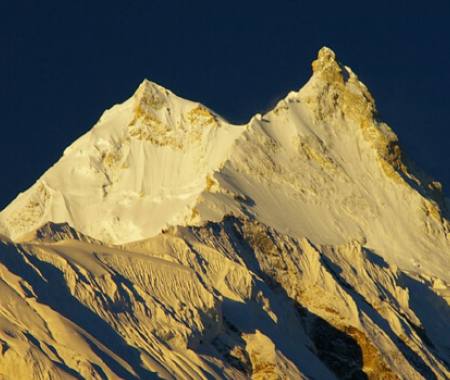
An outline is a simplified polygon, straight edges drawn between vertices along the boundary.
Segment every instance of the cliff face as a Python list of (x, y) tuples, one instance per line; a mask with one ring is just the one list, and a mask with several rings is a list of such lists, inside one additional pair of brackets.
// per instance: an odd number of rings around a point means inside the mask
[(206, 378), (255, 379), (449, 379), (450, 335), (450, 230), (440, 186), (411, 169), (404, 160), (395, 133), (376, 117), (375, 101), (350, 68), (340, 64), (331, 49), (322, 48), (313, 64), (313, 76), (301, 90), (289, 93), (271, 112), (253, 117), (247, 125), (231, 125), (203, 105), (180, 98), (160, 86), (145, 80), (129, 100), (106, 111), (94, 128), (69, 147), (59, 161), (0, 214), (0, 288), (0, 379)]

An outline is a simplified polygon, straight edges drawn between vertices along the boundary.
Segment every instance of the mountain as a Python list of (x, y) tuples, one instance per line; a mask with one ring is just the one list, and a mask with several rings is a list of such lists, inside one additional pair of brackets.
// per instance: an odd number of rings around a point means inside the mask
[(255, 115), (246, 125), (233, 125), (201, 104), (184, 99), (145, 79), (131, 98), (105, 112), (94, 127), (65, 150), (63, 157), (29, 188), (0, 213), (0, 379), (409, 379), (450, 379), (450, 243), (449, 202), (438, 183), (416, 169), (403, 154), (394, 131), (378, 118), (373, 96), (350, 68), (339, 63), (330, 49), (322, 48), (313, 64), (313, 77), (298, 91), (292, 91), (268, 113)]

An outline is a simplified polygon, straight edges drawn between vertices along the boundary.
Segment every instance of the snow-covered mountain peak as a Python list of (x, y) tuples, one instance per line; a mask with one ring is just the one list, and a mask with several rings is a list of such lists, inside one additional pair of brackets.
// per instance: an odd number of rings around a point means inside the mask
[(207, 186), (208, 178), (227, 158), (232, 144), (246, 127), (231, 125), (201, 104), (187, 100), (152, 82), (145, 80), (130, 99), (106, 111), (94, 127), (65, 150), (63, 157), (51, 168), (25, 193), (21, 195), (0, 214), (0, 224), (4, 225), (5, 234), (16, 240), (27, 239), (29, 235), (48, 222), (67, 223), (81, 233), (109, 243), (120, 243), (141, 239), (158, 233), (167, 225), (185, 224), (192, 215), (196, 199)]
[(173, 94), (170, 90), (157, 83), (145, 78), (139, 85), (135, 92), (133, 96), (137, 97), (141, 97), (147, 94), (147, 96), (151, 93), (155, 94), (156, 97), (158, 93), (160, 95), (158, 96)]
[[(151, 113), (160, 111), (164, 106), (168, 107), (170, 105), (172, 98), (176, 98), (176, 95), (162, 86), (147, 79), (144, 79), (138, 87), (132, 97), (134, 104), (134, 111), (137, 118)], [(188, 101), (180, 98), (178, 98), (179, 102)]]
[(174, 149), (184, 150), (196, 144), (201, 144), (201, 140), (206, 139), (212, 130), (226, 123), (219, 117), (202, 104), (184, 99), (177, 96), (163, 87), (148, 80), (144, 80), (133, 96), (133, 116), (128, 126), (128, 134), (133, 139), (148, 141), (155, 145), (170, 147)]
[(310, 80), (301, 90), (304, 96), (309, 96), (316, 99), (318, 103), (317, 106), (322, 117), (330, 117), (338, 113), (342, 113), (346, 116), (361, 122), (365, 119), (371, 120), (375, 112), (375, 101), (367, 88), (358, 78), (356, 74), (352, 71), (350, 67), (343, 65), (338, 61), (334, 52), (327, 47), (323, 47), (318, 53), (317, 59), (312, 62), (313, 75)]
[[(109, 243), (124, 243), (153, 236), (168, 226), (190, 224), (213, 219), (219, 220), (226, 214), (249, 208), (251, 201), (256, 203), (249, 212), (268, 216), (264, 222), (300, 236), (306, 236), (319, 243), (342, 244), (349, 240), (366, 241), (374, 232), (368, 220), (374, 216), (383, 232), (400, 202), (391, 198), (394, 193), (400, 199), (409, 197), (416, 208), (426, 209), (440, 217), (438, 206), (409, 187), (409, 181), (420, 187), (420, 181), (411, 174), (403, 163), (396, 136), (387, 125), (376, 120), (374, 101), (367, 88), (349, 68), (340, 64), (331, 48), (322, 48), (313, 64), (313, 76), (299, 92), (292, 92), (271, 111), (263, 116), (255, 116), (247, 125), (233, 126), (200, 103), (181, 98), (158, 84), (145, 79), (131, 98), (105, 112), (93, 128), (68, 148), (59, 162), (47, 171), (39, 181), (0, 214), (3, 233), (17, 241), (49, 222), (65, 223), (81, 233)], [(278, 218), (275, 211), (261, 194), (246, 189), (250, 181), (259, 191), (267, 186), (270, 193), (277, 189), (283, 192), (269, 197), (288, 197), (292, 214), (287, 221), (288, 211)], [(323, 222), (299, 222), (295, 216), (304, 212), (323, 215), (329, 225), (326, 229), (318, 228)], [(441, 221), (436, 220), (436, 228), (443, 245), (446, 232)], [(392, 202), (392, 211), (379, 205)], [(385, 245), (377, 234), (376, 243)], [(374, 183), (370, 190), (365, 188), (367, 183)], [(418, 223), (418, 219), (410, 218), (409, 223)], [(359, 213), (358, 221), (353, 213)]]
[(256, 115), (245, 125), (232, 125), (201, 104), (184, 99), (146, 79), (128, 100), (105, 111), (95, 126), (66, 149), (62, 158), (0, 214), (0, 379), (80, 378), (95, 379), (175, 379), (311, 379), (449, 379), (450, 329), (450, 225), (431, 191), (438, 192), (439, 184), (420, 179), (403, 162), (397, 138), (390, 128), (376, 118), (373, 98), (351, 69), (340, 64), (331, 50), (323, 47), (314, 62), (312, 77), (302, 89), (291, 92), (265, 115)]
[(319, 51), (317, 59), (312, 63), (313, 73), (312, 77), (298, 93), (297, 98), (308, 105), (313, 114), (314, 123), (318, 125), (325, 125), (331, 128), (336, 128), (338, 133), (353, 134), (357, 131), (362, 135), (365, 141), (369, 143), (376, 153), (387, 175), (400, 181), (399, 176), (410, 178), (414, 181), (419, 182), (408, 170), (401, 160), (402, 154), (398, 142), (397, 136), (387, 124), (379, 121), (376, 116), (376, 107), (375, 100), (366, 86), (350, 68), (339, 63), (334, 52), (325, 46)]

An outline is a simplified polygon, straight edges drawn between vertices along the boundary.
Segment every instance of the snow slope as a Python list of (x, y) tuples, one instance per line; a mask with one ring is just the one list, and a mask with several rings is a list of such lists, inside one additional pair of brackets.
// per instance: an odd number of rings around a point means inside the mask
[(181, 98), (155, 84), (145, 80), (130, 99), (105, 112), (93, 129), (72, 144), (57, 163), (0, 214), (0, 379), (118, 379), (220, 379), (450, 379), (450, 229), (445, 201), (438, 184), (412, 168), (403, 157), (394, 132), (376, 117), (375, 103), (367, 89), (348, 67), (340, 65), (331, 49), (322, 48), (313, 64), (313, 76), (301, 90), (289, 93), (271, 112), (253, 117), (247, 125), (233, 126), (204, 106)]
[[(308, 83), (298, 92), (292, 92), (269, 113), (252, 119), (247, 130), (237, 141), (228, 161), (217, 175), (222, 187), (248, 200), (246, 210), (263, 222), (296, 237), (306, 237), (317, 244), (341, 244), (355, 240), (376, 252), (388, 261), (406, 270), (439, 277), (450, 283), (450, 225), (443, 215), (445, 207), (438, 183), (421, 179), (404, 164), (396, 135), (388, 126), (375, 118), (375, 104), (367, 89), (349, 68), (340, 66), (330, 50), (322, 49), (313, 65), (314, 74)], [(224, 201), (220, 198), (211, 202), (221, 207)]]
[(191, 208), (198, 195), (208, 184), (208, 177), (226, 159), (233, 142), (246, 127), (231, 125), (202, 105), (178, 97), (164, 88), (145, 80), (139, 87), (133, 97), (105, 112), (93, 128), (65, 150), (63, 157), (38, 180), (28, 191), (21, 195), (1, 213), (0, 221), (6, 228), (7, 234), (15, 240), (20, 240), (23, 236), (50, 221), (56, 223), (66, 222), (79, 231), (103, 241), (115, 243), (140, 239), (157, 234), (167, 225), (182, 224), (191, 217)]

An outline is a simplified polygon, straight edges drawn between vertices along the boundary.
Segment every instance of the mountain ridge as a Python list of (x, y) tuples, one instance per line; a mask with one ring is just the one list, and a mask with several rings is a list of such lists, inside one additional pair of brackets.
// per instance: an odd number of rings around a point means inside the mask
[(144, 79), (132, 97), (106, 111), (95, 126), (66, 149), (62, 158), (0, 214), (0, 242), (0, 346), (0, 377), (32, 379), (148, 379), (232, 379), (445, 379), (450, 378), (448, 358), (450, 354), (450, 227), (438, 184), (426, 180), (404, 163), (396, 134), (377, 118), (374, 98), (350, 68), (339, 63), (332, 49), (322, 47), (313, 63), (313, 77), (298, 91), (292, 91), (269, 112), (253, 116), (248, 123), (234, 126), (201, 104), (181, 98), (161, 86)]

